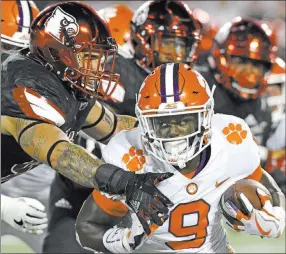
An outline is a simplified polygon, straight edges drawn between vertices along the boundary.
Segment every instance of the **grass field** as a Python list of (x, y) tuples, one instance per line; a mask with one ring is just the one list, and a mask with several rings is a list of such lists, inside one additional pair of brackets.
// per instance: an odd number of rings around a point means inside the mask
[[(285, 246), (285, 233), (278, 239), (262, 239), (256, 236), (248, 236), (250, 235), (235, 233), (237, 232), (228, 231), (228, 237), (231, 244), (234, 249), (235, 249), (236, 253), (286, 253)], [(18, 238), (14, 236), (9, 235), (1, 236), (1, 253), (35, 253), (28, 245)]]

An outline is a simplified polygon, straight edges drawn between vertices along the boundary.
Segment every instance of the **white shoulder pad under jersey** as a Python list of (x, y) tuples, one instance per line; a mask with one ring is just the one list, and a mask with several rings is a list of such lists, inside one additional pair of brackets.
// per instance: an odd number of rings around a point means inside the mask
[(211, 158), (219, 157), (215, 161), (219, 161), (222, 167), (225, 171), (224, 174), (232, 178), (251, 175), (260, 164), (260, 160), (258, 146), (254, 140), (250, 129), (246, 122), (242, 119), (231, 115), (215, 114), (212, 119), (212, 126), (211, 149)]

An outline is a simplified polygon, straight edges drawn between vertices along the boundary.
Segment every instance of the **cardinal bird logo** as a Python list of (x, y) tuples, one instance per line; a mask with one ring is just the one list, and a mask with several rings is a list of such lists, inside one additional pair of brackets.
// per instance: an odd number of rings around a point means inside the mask
[(75, 18), (71, 15), (62, 10), (59, 6), (53, 12), (51, 16), (49, 17), (45, 23), (45, 32), (49, 33), (52, 36), (61, 43), (64, 44), (64, 34), (63, 30), (65, 29), (68, 34), (70, 37), (74, 37), (78, 34), (79, 30), (79, 26)]

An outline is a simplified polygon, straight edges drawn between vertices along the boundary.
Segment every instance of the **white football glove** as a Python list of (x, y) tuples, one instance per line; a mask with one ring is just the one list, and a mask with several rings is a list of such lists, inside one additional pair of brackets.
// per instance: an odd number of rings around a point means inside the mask
[(277, 238), (281, 236), (284, 230), (285, 226), (285, 210), (280, 207), (272, 205), (267, 194), (263, 191), (261, 189), (257, 189), (257, 193), (261, 201), (262, 205), (262, 209), (259, 210), (254, 208), (253, 206), (247, 198), (243, 193), (239, 194), (240, 199), (243, 204), (248, 211), (248, 215), (243, 214), (231, 201), (226, 202), (224, 207), (227, 214), (244, 224), (242, 225), (231, 225), (227, 224), (237, 231), (244, 231), (252, 235), (259, 235), (263, 237), (273, 238)]
[(113, 253), (130, 253), (134, 251), (135, 249), (139, 249), (147, 239), (147, 236), (143, 228), (136, 215), (137, 214), (133, 214), (131, 215), (132, 219), (132, 225), (130, 229), (128, 228), (121, 228), (116, 226), (106, 231), (103, 237), (103, 243), (106, 249)]
[(37, 234), (43, 234), (43, 229), (47, 228), (47, 215), (45, 212), (45, 208), (42, 203), (34, 199), (24, 197), (16, 198), (12, 198), (1, 194), (1, 219), (10, 225), (14, 228), (18, 230), (26, 233)]

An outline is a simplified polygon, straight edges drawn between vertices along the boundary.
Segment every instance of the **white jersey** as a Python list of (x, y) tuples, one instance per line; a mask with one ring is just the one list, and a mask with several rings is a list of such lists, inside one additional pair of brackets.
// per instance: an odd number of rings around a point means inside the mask
[[(170, 210), (169, 219), (160, 227), (156, 229), (145, 245), (151, 245), (153, 252), (157, 251), (170, 252), (217, 252), (224, 253), (228, 252), (228, 245), (225, 232), (221, 225), (221, 214), (219, 210), (219, 201), (223, 193), (236, 181), (244, 178), (252, 174), (259, 165), (259, 159), (258, 148), (253, 139), (250, 129), (242, 119), (232, 116), (220, 114), (215, 114), (212, 119), (212, 130), (211, 153), (209, 160), (205, 166), (196, 176), (191, 179), (188, 178), (175, 169), (172, 165), (160, 161), (145, 153), (142, 142), (139, 128), (128, 131), (123, 131), (117, 134), (109, 143), (103, 151), (103, 157), (106, 162), (137, 173), (155, 172), (156, 173), (171, 172), (175, 174), (170, 178), (157, 185), (158, 189), (170, 199), (175, 204)], [(240, 144), (234, 144), (235, 141)]]

